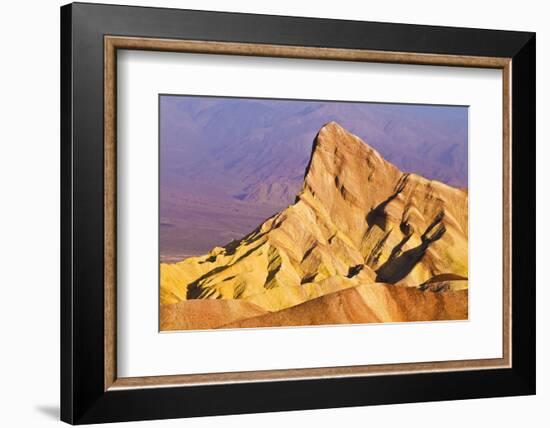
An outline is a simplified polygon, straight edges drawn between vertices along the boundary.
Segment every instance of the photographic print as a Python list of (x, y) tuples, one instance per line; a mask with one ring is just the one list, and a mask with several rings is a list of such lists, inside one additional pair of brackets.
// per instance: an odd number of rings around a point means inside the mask
[(159, 103), (160, 199), (159, 203), (160, 257), (160, 331), (169, 331), (453, 320), (468, 320), (468, 106), (459, 106), (175, 95), (160, 94)]

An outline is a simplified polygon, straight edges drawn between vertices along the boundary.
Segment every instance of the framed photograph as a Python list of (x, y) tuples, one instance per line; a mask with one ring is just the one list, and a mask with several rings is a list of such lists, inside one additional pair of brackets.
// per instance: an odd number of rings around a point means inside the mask
[(61, 191), (62, 197), (61, 368), (61, 419), (75, 424), (535, 394), (535, 37), (534, 33), (75, 3), (61, 8)]

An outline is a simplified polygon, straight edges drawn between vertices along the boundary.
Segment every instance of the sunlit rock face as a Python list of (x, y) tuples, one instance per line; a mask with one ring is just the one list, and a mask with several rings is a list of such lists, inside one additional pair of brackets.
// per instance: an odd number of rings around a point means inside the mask
[[(161, 323), (170, 317), (165, 329), (215, 328), (224, 326), (248, 327), (453, 319), (467, 319), (468, 233), (468, 195), (466, 191), (400, 171), (366, 143), (332, 121), (322, 127), (315, 139), (301, 188), (292, 204), (260, 225), (250, 234), (223, 247), (216, 247), (203, 256), (192, 257), (175, 264), (161, 264)], [(199, 301), (208, 301), (203, 311), (219, 312), (214, 321), (202, 322), (200, 316), (178, 324), (176, 312), (190, 310), (198, 311)], [(230, 305), (227, 300), (239, 302)], [(326, 307), (336, 304), (330, 311)]]

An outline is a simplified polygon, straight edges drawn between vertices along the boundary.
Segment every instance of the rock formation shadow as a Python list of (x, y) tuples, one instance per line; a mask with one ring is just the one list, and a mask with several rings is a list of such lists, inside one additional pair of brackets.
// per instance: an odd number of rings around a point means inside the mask
[(393, 194), (392, 194), (385, 200), (373, 209), (367, 214), (366, 220), (370, 229), (375, 225), (379, 227), (382, 230), (386, 231), (386, 214), (385, 210), (386, 206), (396, 198), (404, 189), (408, 179), (409, 174), (404, 174), (399, 181)]
[(417, 263), (421, 261), (429, 246), (434, 242), (440, 239), (446, 231), (445, 227), (441, 222), (445, 213), (441, 211), (427, 228), (421, 238), (422, 241), (420, 245), (402, 253), (401, 248), (408, 239), (403, 240), (393, 249), (391, 254), (387, 261), (377, 270), (376, 282), (381, 282), (394, 284), (406, 277), (410, 273)]

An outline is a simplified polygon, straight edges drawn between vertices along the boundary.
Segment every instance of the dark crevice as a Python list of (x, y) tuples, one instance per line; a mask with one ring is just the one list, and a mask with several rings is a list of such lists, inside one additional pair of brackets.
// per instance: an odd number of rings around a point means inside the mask
[(408, 180), (409, 174), (404, 174), (399, 180), (396, 186), (395, 192), (368, 213), (366, 219), (369, 229), (376, 225), (382, 230), (386, 230), (386, 218), (387, 216), (385, 210), (387, 205), (397, 197), (404, 189)]
[(440, 211), (436, 216), (432, 222), (427, 228), (421, 237), (422, 241), (420, 245), (404, 252), (400, 252), (402, 247), (408, 238), (406, 237), (393, 249), (391, 254), (387, 261), (377, 270), (376, 282), (381, 282), (394, 284), (406, 277), (421, 260), (429, 247), (432, 243), (440, 239), (446, 231), (445, 227), (441, 222), (444, 216), (444, 212)]
[(349, 278), (351, 278), (357, 275), (363, 270), (364, 266), (365, 265), (359, 264), (349, 268), (347, 276)]

